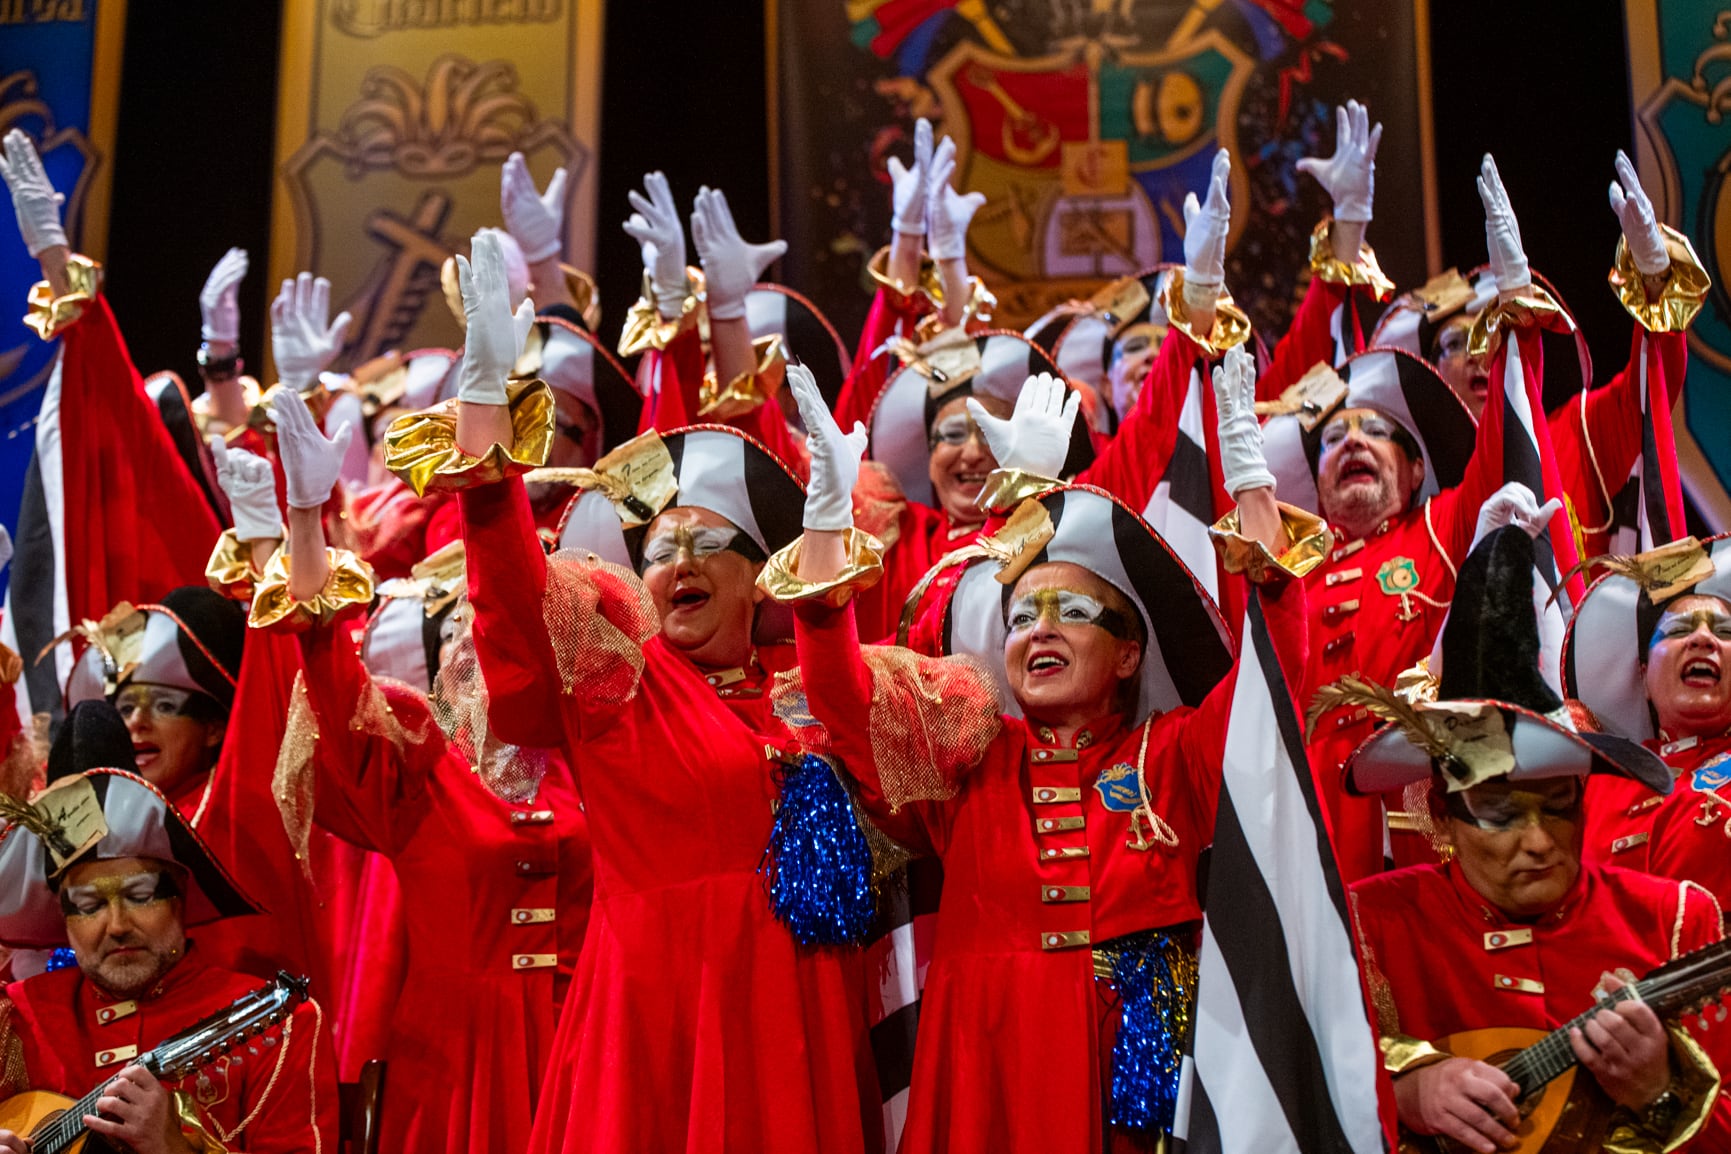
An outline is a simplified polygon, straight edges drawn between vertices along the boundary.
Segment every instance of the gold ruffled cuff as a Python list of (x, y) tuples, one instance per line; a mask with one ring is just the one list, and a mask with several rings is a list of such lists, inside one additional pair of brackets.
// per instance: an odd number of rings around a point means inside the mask
[(245, 603), (253, 597), (255, 587), (261, 576), (252, 563), (253, 541), (239, 542), (233, 529), (227, 529), (221, 535), (207, 564), (205, 575), (211, 588), (229, 599)]
[(872, 281), (891, 296), (893, 302), (902, 309), (920, 312), (941, 310), (944, 298), (941, 275), (935, 261), (922, 253), (919, 270), (914, 284), (907, 284), (889, 276), (888, 269), (890, 246), (884, 246), (868, 261), (867, 272)]
[(1672, 263), (1658, 301), (1648, 302), (1641, 273), (1635, 265), (1624, 238), (1619, 238), (1613, 268), (1608, 275), (1608, 280), (1622, 305), (1637, 322), (1652, 333), (1679, 332), (1686, 330), (1701, 309), (1712, 284), (1710, 277), (1699, 261), (1688, 238), (1667, 226), (1659, 225)]
[(1383, 1057), (1385, 1070), (1392, 1075), (1400, 1075), (1447, 1059), (1452, 1056), (1427, 1042), (1400, 1035), (1385, 1035), (1378, 1038), (1378, 1045)]
[(254, 628), (276, 628), (293, 632), (328, 623), (337, 612), (351, 605), (370, 605), (374, 596), (374, 576), (370, 567), (348, 550), (326, 548), (326, 557), (331, 570), (323, 587), (311, 601), (298, 601), (288, 592), (293, 563), (286, 549), (278, 550), (271, 559), (258, 583), (249, 617), (249, 625)]
[(182, 1090), (174, 1090), (172, 1094), (175, 1117), (182, 1136), (200, 1154), (228, 1154), (229, 1148), (217, 1138), (213, 1126), (207, 1125), (207, 1120), (193, 1098)]
[(515, 381), (507, 384), (507, 399), (514, 440), (511, 450), (495, 442), (480, 458), (459, 450), (456, 441), (459, 402), (453, 399), (394, 420), (385, 433), (386, 467), (421, 497), (431, 490), (458, 490), (525, 473), (546, 463), (555, 429), (555, 405), (551, 389), (543, 380)]
[(66, 268), (70, 288), (64, 296), (54, 297), (47, 281), (37, 282), (27, 293), (28, 310), (24, 320), (43, 340), (51, 340), (81, 317), (84, 303), (94, 298), (100, 291), (102, 279), (102, 265), (80, 253), (71, 253)]
[(755, 364), (751, 371), (739, 374), (723, 388), (719, 383), (714, 369), (706, 372), (699, 391), (699, 417), (716, 421), (725, 421), (754, 411), (779, 392), (785, 378), (786, 352), (781, 335), (770, 335), (752, 340)]
[(992, 513), (1007, 513), (1020, 505), (1022, 501), (1060, 486), (1060, 480), (1016, 469), (998, 468), (989, 473), (975, 504), (980, 508)]
[(1277, 558), (1261, 541), (1247, 538), (1241, 535), (1238, 509), (1234, 508), (1209, 529), (1209, 533), (1228, 573), (1242, 573), (1255, 584), (1284, 584), (1287, 580), (1301, 579), (1323, 561), (1332, 545), (1333, 533), (1320, 517), (1285, 503), (1277, 503), (1290, 543)]
[(765, 565), (758, 578), (758, 586), (776, 600), (782, 602), (815, 601), (837, 608), (846, 604), (854, 594), (875, 584), (883, 576), (882, 561), (885, 547), (878, 539), (858, 528), (843, 530), (843, 539), (847, 560), (842, 571), (827, 582), (809, 582), (798, 576), (803, 538), (797, 538), (775, 553)]
[(1211, 357), (1219, 356), (1249, 339), (1252, 328), (1248, 315), (1234, 303), (1230, 295), (1223, 288), (1215, 306), (1215, 318), (1210, 332), (1205, 335), (1197, 333), (1192, 326), (1183, 297), (1184, 278), (1182, 268), (1174, 268), (1162, 293), (1161, 301), (1171, 325), (1184, 333)]
[(1522, 294), (1507, 300), (1499, 298), (1486, 307), (1474, 321), (1469, 336), (1469, 354), (1475, 358), (1488, 360), (1500, 347), (1506, 332), (1512, 329), (1535, 327), (1557, 332), (1572, 332), (1576, 325), (1555, 298), (1537, 283), (1528, 286)]
[(1650, 1127), (1642, 1113), (1621, 1107), (1614, 1110), (1602, 1149), (1608, 1154), (1667, 1154), (1689, 1142), (1703, 1126), (1719, 1094), (1720, 1076), (1714, 1064), (1693, 1037), (1680, 1027), (1667, 1025), (1675, 1071), (1669, 1090), (1682, 1101), (1682, 1108), (1661, 1132)]
[(1367, 244), (1361, 244), (1356, 262), (1349, 264), (1336, 258), (1332, 243), (1333, 219), (1324, 219), (1312, 233), (1310, 251), (1310, 269), (1313, 275), (1327, 283), (1369, 288), (1377, 301), (1387, 301), (1392, 297), (1395, 286), (1382, 272), (1371, 247)]
[(680, 316), (672, 320), (663, 319), (660, 315), (651, 275), (645, 270), (642, 279), (642, 295), (629, 309), (619, 342), (618, 351), (621, 357), (630, 357), (647, 350), (664, 350), (674, 339), (691, 326), (703, 321), (702, 300), (705, 284), (700, 269), (687, 268), (689, 289), (682, 303)]
[(599, 330), (602, 315), (597, 285), (592, 276), (583, 270), (561, 262), (559, 269), (568, 292), (579, 314), (592, 332)]

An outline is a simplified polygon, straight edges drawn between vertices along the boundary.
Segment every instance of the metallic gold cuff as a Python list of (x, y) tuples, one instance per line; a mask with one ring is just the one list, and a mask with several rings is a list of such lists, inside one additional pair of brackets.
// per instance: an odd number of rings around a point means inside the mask
[(1061, 486), (1060, 480), (1016, 469), (998, 468), (989, 473), (975, 504), (980, 508), (992, 513), (1008, 513), (1026, 499)]
[(326, 624), (343, 608), (353, 605), (370, 605), (374, 596), (374, 577), (371, 568), (348, 550), (327, 548), (325, 552), (330, 571), (322, 590), (310, 601), (298, 601), (288, 592), (293, 563), (286, 549), (278, 550), (272, 557), (258, 583), (249, 616), (249, 626), (260, 629), (275, 627), (288, 632), (299, 632), (315, 625)]
[(915, 283), (910, 285), (890, 277), (888, 273), (890, 246), (884, 246), (872, 257), (867, 266), (867, 271), (872, 281), (891, 296), (892, 302), (902, 309), (920, 312), (941, 310), (944, 298), (941, 275), (935, 261), (923, 254)]
[(229, 599), (244, 603), (252, 599), (260, 575), (253, 565), (252, 559), (253, 543), (239, 541), (232, 528), (222, 532), (207, 564), (205, 575), (211, 588)]
[(665, 320), (660, 316), (652, 279), (647, 271), (642, 275), (642, 296), (629, 309), (617, 349), (621, 357), (630, 357), (650, 349), (663, 350), (679, 335), (692, 325), (700, 323), (704, 318), (701, 305), (705, 285), (700, 270), (687, 268), (689, 287), (677, 319)]
[(201, 1154), (228, 1154), (228, 1147), (216, 1137), (193, 1098), (182, 1090), (174, 1090), (172, 1094), (176, 1120), (182, 1135)]
[(69, 285), (68, 293), (60, 297), (54, 297), (46, 281), (35, 283), (27, 294), (28, 309), (24, 322), (44, 340), (51, 340), (81, 317), (84, 303), (92, 299), (101, 291), (102, 265), (80, 253), (71, 253), (66, 268)]
[(1686, 330), (1701, 309), (1712, 284), (1710, 277), (1699, 261), (1688, 238), (1667, 226), (1660, 225), (1672, 263), (1658, 301), (1648, 302), (1641, 274), (1635, 265), (1624, 238), (1619, 238), (1613, 268), (1608, 275), (1608, 280), (1622, 305), (1637, 322), (1652, 333), (1679, 332)]
[(456, 490), (499, 481), (546, 464), (555, 430), (555, 406), (551, 389), (543, 380), (535, 379), (507, 383), (507, 400), (514, 439), (510, 450), (495, 442), (480, 458), (465, 453), (455, 444), (459, 401), (449, 399), (421, 412), (406, 415), (393, 421), (385, 433), (386, 467), (420, 496), (431, 490)]
[(1324, 219), (1312, 233), (1310, 250), (1310, 269), (1313, 275), (1327, 283), (1369, 288), (1377, 301), (1388, 301), (1393, 294), (1395, 286), (1382, 272), (1371, 247), (1367, 244), (1361, 244), (1356, 262), (1349, 264), (1336, 258), (1332, 243), (1333, 219)]
[(1557, 332), (1572, 332), (1576, 326), (1562, 306), (1541, 286), (1535, 283), (1531, 285), (1520, 295), (1505, 301), (1499, 298), (1486, 307), (1474, 321), (1469, 336), (1469, 354), (1475, 358), (1488, 359), (1499, 349), (1507, 331), (1520, 328), (1535, 327)]
[(755, 356), (755, 366), (751, 371), (739, 374), (723, 388), (719, 383), (714, 369), (706, 372), (699, 391), (699, 417), (716, 421), (725, 421), (754, 411), (779, 392), (785, 377), (786, 355), (782, 337), (776, 334), (754, 339), (752, 343)]
[(842, 571), (829, 581), (810, 583), (797, 575), (804, 537), (796, 539), (772, 555), (759, 575), (758, 586), (776, 600), (782, 602), (815, 601), (837, 608), (846, 604), (854, 594), (875, 584), (882, 576), (883, 543), (856, 527), (842, 531), (847, 560)]
[(1238, 509), (1234, 508), (1209, 529), (1209, 533), (1228, 573), (1242, 573), (1255, 584), (1284, 584), (1287, 580), (1301, 579), (1323, 561), (1332, 545), (1333, 534), (1321, 518), (1291, 505), (1278, 502), (1282, 523), (1290, 542), (1289, 546), (1277, 557), (1260, 541), (1247, 538), (1241, 535)]
[(1184, 277), (1182, 268), (1175, 268), (1162, 292), (1161, 303), (1167, 313), (1171, 325), (1184, 333), (1210, 357), (1219, 356), (1229, 349), (1244, 343), (1250, 337), (1252, 326), (1247, 314), (1234, 303), (1229, 293), (1223, 289), (1216, 303), (1214, 321), (1210, 332), (1205, 335), (1198, 334), (1192, 326), (1183, 297)]
[(1392, 1075), (1400, 1075), (1447, 1059), (1452, 1056), (1426, 1042), (1401, 1035), (1386, 1035), (1378, 1038), (1378, 1046), (1383, 1055), (1385, 1070)]
[(567, 289), (579, 314), (592, 332), (598, 332), (602, 315), (597, 285), (591, 275), (573, 266), (560, 262), (559, 268)]
[(1676, 1069), (1669, 1090), (1683, 1102), (1682, 1108), (1664, 1132), (1655, 1132), (1638, 1112), (1620, 1107), (1613, 1113), (1611, 1125), (1602, 1147), (1606, 1154), (1667, 1154), (1689, 1142), (1703, 1126), (1719, 1094), (1720, 1076), (1714, 1064), (1693, 1037), (1680, 1027), (1667, 1024), (1671, 1044), (1671, 1053)]

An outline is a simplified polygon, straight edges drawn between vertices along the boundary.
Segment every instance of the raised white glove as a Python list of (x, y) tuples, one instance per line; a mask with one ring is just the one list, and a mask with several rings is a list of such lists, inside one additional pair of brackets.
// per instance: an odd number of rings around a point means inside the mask
[(892, 181), (893, 230), (908, 235), (924, 235), (927, 230), (927, 214), (932, 160), (934, 155), (932, 126), (929, 120), (922, 118), (916, 122), (913, 167), (904, 166), (899, 158), (889, 157), (887, 169)]
[(1275, 480), (1266, 463), (1261, 428), (1255, 413), (1256, 374), (1254, 359), (1241, 343), (1228, 350), (1213, 374), (1223, 484), (1226, 491), (1234, 496), (1246, 490), (1274, 485)]
[(562, 251), (562, 235), (565, 204), (566, 170), (562, 167), (555, 171), (544, 193), (538, 193), (522, 152), (512, 152), (501, 170), (501, 212), (506, 229), (517, 242), (527, 262), (534, 265), (557, 255)]
[(458, 398), (461, 402), (496, 405), (507, 404), (506, 382), (521, 355), (535, 314), (533, 300), (524, 300), (513, 313), (504, 252), (497, 237), (482, 230), (471, 239), (471, 257), (457, 256), (458, 278), (466, 320), (466, 339), (458, 380)]
[(55, 190), (49, 181), (33, 142), (22, 130), (15, 128), (6, 134), (0, 154), (0, 172), (11, 194), (19, 229), (29, 254), (34, 257), (49, 248), (69, 244), (60, 220), (59, 207), (65, 197)]
[(749, 244), (742, 239), (723, 192), (705, 187), (698, 192), (691, 221), (693, 237), (705, 275), (708, 317), (719, 320), (742, 319), (745, 315), (745, 298), (767, 267), (786, 252), (787, 242), (778, 240), (762, 244)]
[(236, 247), (228, 250), (211, 271), (201, 291), (199, 299), (202, 321), (202, 337), (204, 341), (234, 344), (238, 339), (239, 314), (237, 297), (238, 285), (248, 272), (249, 260), (246, 250)]
[(1615, 180), (1609, 186), (1610, 206), (1619, 218), (1628, 250), (1639, 272), (1647, 276), (1659, 276), (1669, 271), (1671, 261), (1650, 200), (1643, 188), (1632, 163), (1623, 151), (1618, 150), (1615, 162), (1616, 173), (1621, 185)]
[(219, 486), (228, 497), (237, 541), (280, 540), (284, 535), (281, 515), (277, 505), (274, 473), (269, 461), (244, 449), (229, 449), (222, 435), (213, 434), (208, 438)]
[(14, 545), (9, 532), (4, 525), (0, 525), (0, 567), (4, 567), (15, 555)]
[(1327, 160), (1307, 157), (1297, 161), (1296, 168), (1314, 177), (1329, 194), (1333, 202), (1335, 219), (1352, 222), (1369, 222), (1373, 215), (1375, 158), (1382, 132), (1382, 124), (1370, 127), (1367, 108), (1350, 99), (1345, 106), (1337, 108), (1337, 136), (1334, 155)]
[(647, 198), (632, 189), (627, 196), (636, 212), (624, 223), (624, 230), (640, 244), (645, 268), (651, 275), (660, 315), (667, 319), (678, 319), (689, 289), (684, 235), (678, 211), (665, 175), (658, 171), (645, 175), (644, 182)]
[(952, 186), (951, 181), (956, 166), (954, 141), (946, 136), (934, 153), (931, 171), (928, 215), (928, 250), (933, 259), (939, 261), (965, 258), (966, 252), (966, 234), (972, 219), (987, 199), (983, 193), (958, 194)]
[(1184, 277), (1187, 284), (1218, 289), (1223, 284), (1225, 247), (1230, 221), (1230, 207), (1226, 193), (1231, 164), (1228, 150), (1222, 149), (1217, 152), (1212, 167), (1206, 203), (1199, 203), (1195, 192), (1188, 193), (1182, 205), (1186, 228), (1183, 244), (1185, 259)]
[(352, 423), (344, 421), (332, 437), (327, 438), (319, 428), (303, 398), (294, 390), (280, 389), (273, 395), (272, 414), (276, 427), (278, 456), (285, 474), (288, 506), (303, 509), (321, 507), (329, 498), (340, 475), (345, 454), (353, 433)]
[(1483, 159), (1477, 186), (1485, 210), (1488, 259), (1501, 296), (1507, 297), (1531, 286), (1531, 273), (1523, 248), (1518, 223), (1493, 158), (1487, 153)]
[(841, 531), (853, 527), (852, 507), (853, 496), (868, 435), (864, 425), (856, 421), (853, 430), (844, 436), (823, 398), (814, 375), (802, 364), (789, 363), (786, 369), (786, 382), (796, 401), (807, 435), (806, 445), (811, 459), (803, 517), (804, 529), (824, 531)]
[(284, 280), (270, 310), (273, 354), (280, 383), (298, 392), (310, 386), (338, 354), (352, 318), (346, 310), (328, 325), (331, 286), (328, 280), (303, 271), (294, 281)]
[(1028, 377), (1019, 393), (1010, 419), (993, 417), (973, 396), (967, 399), (968, 412), (981, 431), (999, 467), (1055, 479), (1060, 476), (1069, 452), (1073, 427), (1079, 408), (1080, 392), (1070, 389), (1062, 378), (1045, 372)]
[(1563, 507), (1561, 499), (1554, 498), (1540, 506), (1532, 491), (1521, 482), (1511, 482), (1504, 485), (1481, 505), (1473, 539), (1474, 546), (1492, 531), (1510, 525), (1517, 525), (1535, 539), (1542, 533), (1552, 518)]

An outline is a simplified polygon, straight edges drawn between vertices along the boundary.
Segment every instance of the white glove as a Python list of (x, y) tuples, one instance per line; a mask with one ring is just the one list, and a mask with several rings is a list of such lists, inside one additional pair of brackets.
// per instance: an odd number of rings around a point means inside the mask
[(1226, 491), (1234, 496), (1248, 489), (1272, 486), (1276, 481), (1266, 464), (1261, 429), (1255, 412), (1256, 372), (1253, 356), (1241, 344), (1228, 350), (1213, 374), (1223, 484)]
[(691, 221), (692, 233), (705, 275), (708, 316), (712, 319), (724, 320), (742, 319), (745, 315), (745, 298), (767, 267), (787, 251), (787, 242), (778, 240), (762, 244), (749, 244), (741, 238), (723, 192), (705, 187), (698, 192)]
[(1069, 452), (1073, 427), (1079, 408), (1080, 392), (1069, 388), (1062, 378), (1045, 372), (1028, 378), (1019, 393), (1010, 419), (995, 418), (973, 397), (967, 398), (967, 407), (999, 466), (1053, 479), (1060, 477)]
[(924, 235), (928, 229), (926, 220), (933, 155), (933, 129), (929, 120), (922, 118), (916, 122), (915, 133), (914, 162), (911, 168), (903, 165), (899, 158), (891, 157), (886, 164), (892, 182), (893, 230), (908, 235)]
[(320, 508), (329, 498), (340, 475), (345, 454), (353, 433), (352, 423), (345, 421), (329, 439), (322, 433), (302, 397), (294, 390), (280, 389), (273, 395), (272, 414), (276, 427), (278, 455), (285, 474), (288, 505), (292, 508)]
[(1551, 519), (1563, 507), (1561, 499), (1555, 498), (1540, 506), (1530, 488), (1519, 482), (1509, 482), (1495, 492), (1481, 506), (1473, 540), (1474, 546), (1494, 530), (1510, 525), (1518, 525), (1531, 537), (1536, 538), (1544, 531)]
[(65, 197), (55, 190), (48, 179), (34, 144), (22, 130), (14, 128), (6, 134), (0, 159), (0, 174), (9, 188), (20, 232), (30, 255), (35, 257), (48, 248), (68, 245), (68, 240), (60, 222), (59, 207)]
[(466, 320), (466, 339), (458, 380), (458, 399), (462, 402), (495, 405), (507, 404), (506, 382), (521, 355), (535, 315), (533, 300), (524, 300), (513, 313), (504, 253), (497, 237), (483, 231), (472, 238), (470, 259), (457, 255), (458, 278)]
[(822, 396), (814, 375), (802, 364), (788, 363), (786, 370), (786, 382), (796, 401), (807, 435), (806, 444), (811, 460), (803, 518), (804, 529), (824, 531), (843, 531), (853, 526), (852, 508), (853, 496), (868, 435), (864, 425), (856, 421), (853, 430), (844, 436)]
[(950, 184), (956, 166), (954, 141), (946, 136), (934, 153), (929, 184), (930, 190), (928, 214), (928, 247), (931, 257), (938, 261), (960, 259), (966, 256), (966, 234), (972, 219), (987, 199), (983, 193), (958, 194)]
[(1218, 289), (1223, 284), (1225, 247), (1230, 221), (1230, 206), (1226, 195), (1231, 163), (1228, 151), (1222, 148), (1216, 155), (1212, 167), (1206, 202), (1200, 204), (1194, 192), (1187, 194), (1183, 206), (1186, 229), (1183, 244), (1185, 259), (1184, 277), (1187, 284)]
[(1615, 180), (1609, 186), (1610, 206), (1619, 218), (1628, 250), (1639, 272), (1649, 277), (1665, 274), (1670, 268), (1670, 258), (1650, 200), (1642, 187), (1633, 165), (1623, 151), (1619, 149), (1614, 166), (1621, 185)]
[(1508, 297), (1531, 286), (1531, 273), (1522, 245), (1518, 223), (1492, 156), (1485, 154), (1477, 186), (1486, 214), (1486, 234), (1489, 263), (1501, 296)]
[(284, 535), (281, 515), (277, 505), (274, 473), (268, 460), (246, 450), (228, 448), (223, 436), (214, 434), (208, 437), (218, 484), (229, 500), (237, 541), (280, 540)]
[(544, 194), (538, 193), (521, 152), (512, 152), (501, 170), (501, 212), (506, 229), (517, 242), (527, 263), (535, 264), (556, 256), (562, 251), (562, 235), (565, 204), (566, 170), (562, 167), (555, 171)]
[(204, 341), (234, 344), (238, 339), (239, 316), (237, 294), (239, 284), (249, 269), (249, 260), (246, 250), (236, 247), (228, 250), (211, 271), (201, 291), (199, 299), (202, 321), (202, 337)]
[(678, 319), (689, 290), (686, 268), (687, 262), (683, 230), (677, 209), (666, 178), (661, 172), (651, 172), (643, 178), (648, 198), (631, 189), (627, 196), (636, 212), (624, 223), (624, 230), (640, 244), (645, 268), (651, 275), (660, 315), (667, 319)]
[(13, 557), (15, 553), (14, 545), (9, 532), (4, 525), (0, 525), (0, 567), (4, 567)]
[(1367, 108), (1350, 99), (1346, 106), (1337, 108), (1337, 137), (1334, 155), (1326, 160), (1308, 157), (1297, 161), (1296, 168), (1314, 177), (1329, 194), (1334, 203), (1334, 219), (1351, 222), (1369, 222), (1373, 215), (1375, 157), (1382, 132), (1380, 122), (1372, 129), (1369, 124)]
[(345, 310), (329, 325), (330, 281), (303, 271), (294, 281), (284, 280), (270, 310), (273, 354), (280, 383), (298, 392), (310, 386), (338, 354), (351, 321), (351, 315)]

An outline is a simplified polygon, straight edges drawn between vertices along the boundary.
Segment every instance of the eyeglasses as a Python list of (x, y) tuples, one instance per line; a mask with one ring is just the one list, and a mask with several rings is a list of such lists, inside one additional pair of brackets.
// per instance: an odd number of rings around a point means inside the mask
[(184, 716), (192, 695), (189, 691), (164, 686), (146, 685), (132, 685), (120, 690), (114, 701), (115, 708), (124, 723), (129, 723), (142, 712), (151, 719), (166, 719)]
[(1349, 434), (1356, 431), (1365, 440), (1390, 443), (1396, 439), (1398, 426), (1391, 420), (1377, 413), (1351, 413), (1334, 419), (1324, 426), (1321, 437), (1321, 445), (1324, 451), (1332, 450), (1344, 442)]
[(983, 433), (970, 415), (957, 413), (938, 421), (932, 428), (929, 439), (929, 447), (934, 448), (940, 443), (954, 447), (961, 447), (973, 439), (979, 439), (982, 444), (986, 444)]

